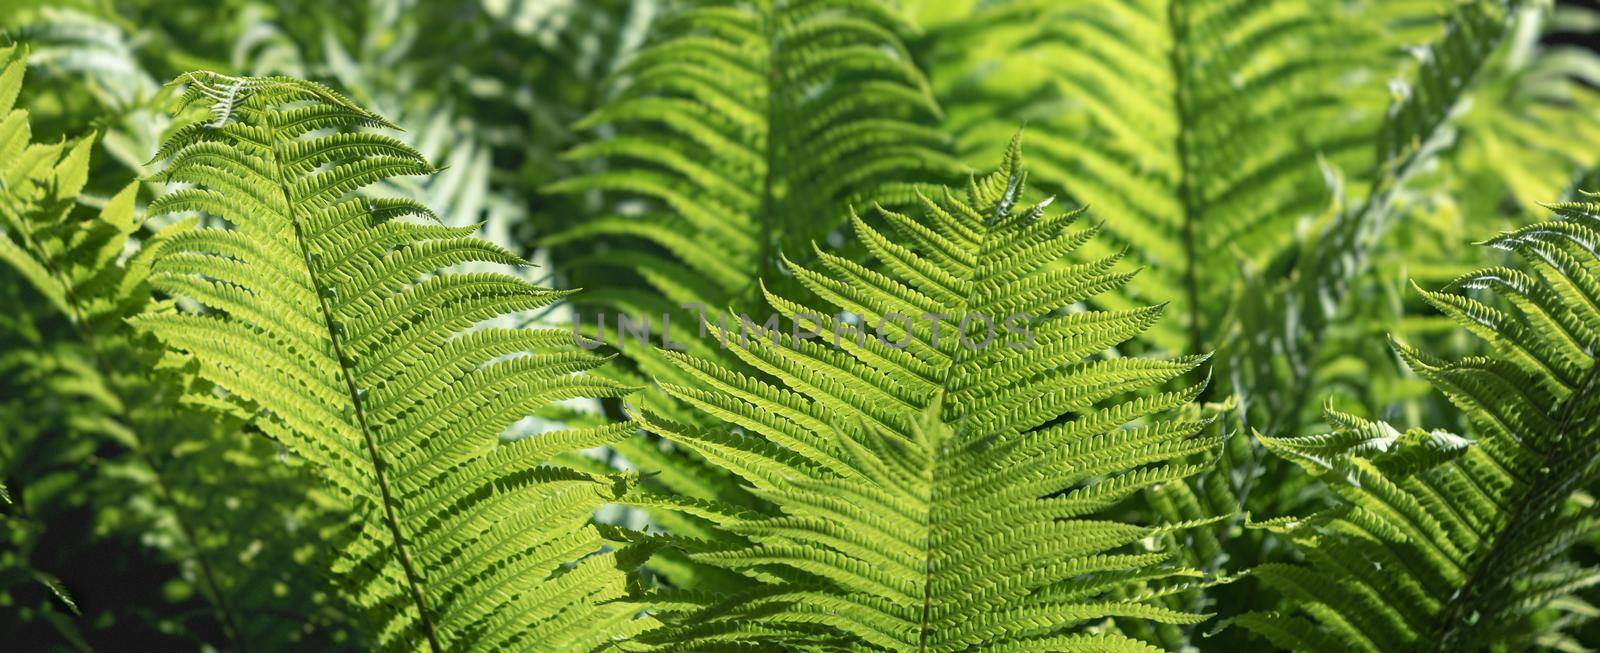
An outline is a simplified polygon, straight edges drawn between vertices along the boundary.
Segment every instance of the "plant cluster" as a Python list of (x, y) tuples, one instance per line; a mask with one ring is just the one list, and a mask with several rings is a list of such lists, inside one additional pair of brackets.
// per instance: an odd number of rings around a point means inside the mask
[(1590, 42), (1600, 14), (1575, 2), (1519, 0), (362, 0), (13, 0), (0, 15), (0, 300), (0, 564), (0, 640), (28, 651), (1231, 651), (1588, 651), (1600, 641), (1600, 197), (1600, 55)]

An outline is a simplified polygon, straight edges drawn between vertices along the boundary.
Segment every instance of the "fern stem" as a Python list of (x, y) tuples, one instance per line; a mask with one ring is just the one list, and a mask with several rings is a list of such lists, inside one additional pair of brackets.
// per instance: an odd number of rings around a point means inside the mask
[(1177, 122), (1174, 145), (1179, 168), (1176, 192), (1181, 204), (1182, 236), (1185, 258), (1185, 292), (1188, 311), (1189, 353), (1198, 354), (1206, 350), (1206, 342), (1202, 322), (1202, 310), (1198, 276), (1196, 234), (1200, 211), (1192, 183), (1193, 172), (1188, 140), (1192, 126), (1187, 94), (1189, 61), (1186, 44), (1190, 34), (1180, 5), (1184, 0), (1169, 0), (1167, 7), (1167, 22), (1172, 41), (1168, 62), (1173, 81), (1172, 101)]
[(761, 305), (760, 279), (776, 279), (774, 261), (777, 254), (776, 240), (782, 232), (782, 225), (776, 214), (778, 206), (775, 196), (774, 178), (777, 174), (778, 148), (775, 125), (778, 117), (777, 94), (780, 71), (778, 66), (780, 45), (778, 41), (776, 20), (780, 9), (776, 0), (767, 5), (763, 21), (763, 26), (767, 40), (767, 81), (765, 115), (766, 119), (765, 150), (765, 169), (763, 179), (761, 218), (761, 239), (760, 259), (757, 263), (757, 274), (751, 284), (754, 295), (753, 305)]
[(385, 525), (393, 538), (396, 556), (401, 564), (413, 602), (417, 607), (420, 626), (432, 652), (441, 653), (445, 651), (438, 638), (426, 597), (422, 589), (422, 581), (411, 560), (406, 547), (406, 539), (394, 507), (395, 502), (387, 479), (385, 462), (378, 450), (375, 436), (368, 422), (362, 397), (345, 354), (339, 329), (313, 260), (301, 221), (295, 218), (293, 197), (283, 183), (278, 161), (279, 157), (277, 136), (269, 132), (269, 138), (272, 143), (270, 165), (286, 207), (313, 292), (317, 296), (319, 308), (333, 349), (357, 423), (361, 431), (367, 452), (372, 462), (383, 508)]

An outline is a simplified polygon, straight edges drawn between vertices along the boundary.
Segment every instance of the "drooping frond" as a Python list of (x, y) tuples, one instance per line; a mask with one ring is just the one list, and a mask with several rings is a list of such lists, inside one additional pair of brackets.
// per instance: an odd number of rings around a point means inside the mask
[(721, 525), (717, 539), (676, 543), (694, 560), (746, 575), (748, 591), (711, 600), (670, 592), (657, 597), (669, 607), (682, 600), (702, 607), (641, 638), (670, 650), (730, 648), (735, 646), (920, 651), (1151, 651), (1151, 647), (1105, 626), (1114, 617), (1190, 624), (1205, 617), (1160, 607), (1159, 598), (1198, 581), (1199, 573), (1170, 563), (1174, 552), (1146, 546), (1175, 525), (1146, 526), (1106, 519), (1097, 513), (1142, 489), (1182, 479), (1202, 468), (1173, 461), (1216, 448), (1206, 420), (1174, 417), (1200, 386), (1126, 400), (1128, 392), (1155, 388), (1194, 369), (1203, 359), (1100, 358), (1099, 353), (1144, 331), (1162, 312), (1162, 306), (1115, 312), (1077, 310), (1086, 299), (1126, 283), (1133, 274), (1113, 271), (1116, 257), (1063, 268), (1051, 265), (1095, 237), (1099, 226), (1076, 227), (1081, 211), (1051, 213), (1048, 201), (1022, 206), (1024, 175), (1016, 142), (998, 172), (972, 182), (964, 199), (948, 192), (921, 200), (921, 219), (883, 209), (894, 238), (852, 215), (853, 226), (882, 272), (818, 250), (815, 265), (792, 267), (799, 282), (825, 301), (827, 308), (806, 306), (769, 291), (767, 298), (794, 328), (770, 330), (730, 324), (721, 329), (731, 352), (758, 372), (750, 376), (691, 355), (671, 355), (695, 384), (665, 386), (667, 392), (719, 421), (713, 427), (690, 427), (644, 411), (637, 418), (654, 432), (733, 472), (774, 507), (762, 513), (688, 501), (681, 506)]
[(316, 467), (355, 513), (335, 567), (355, 603), (371, 617), (376, 641), (386, 650), (586, 650), (637, 628), (632, 608), (601, 603), (621, 595), (626, 580), (588, 520), (614, 492), (613, 480), (549, 463), (558, 454), (603, 444), (628, 433), (622, 426), (548, 432), (506, 443), (498, 437), (509, 425), (547, 403), (579, 396), (616, 396), (622, 388), (583, 373), (602, 360), (570, 347), (570, 334), (553, 331), (473, 327), (485, 320), (546, 305), (562, 295), (501, 272), (455, 273), (449, 268), (474, 261), (516, 266), (522, 261), (500, 247), (465, 236), (471, 230), (429, 224), (432, 212), (414, 201), (354, 197), (351, 193), (384, 178), (431, 173), (432, 168), (415, 150), (388, 136), (359, 129), (392, 125), (325, 86), (291, 78), (238, 78), (200, 71), (183, 76), (185, 102), (210, 102), (212, 118), (177, 131), (165, 144), (166, 177), (193, 185), (154, 201), (151, 213), (201, 211), (227, 221), (228, 227), (193, 230), (171, 237), (153, 263), (152, 284), (201, 308), (139, 317), (137, 324), (199, 361), (203, 375), (231, 394), (259, 407), (257, 426)]
[(1239, 617), (1238, 623), (1280, 645), (1298, 650), (1433, 651), (1509, 650), (1536, 644), (1541, 648), (1569, 648), (1556, 632), (1564, 621), (1593, 611), (1570, 598), (1576, 591), (1600, 582), (1600, 568), (1582, 566), (1564, 553), (1575, 542), (1600, 526), (1586, 493), (1600, 477), (1600, 217), (1600, 203), (1554, 205), (1558, 218), (1501, 234), (1486, 244), (1516, 254), (1521, 266), (1489, 268), (1460, 277), (1445, 291), (1420, 291), (1427, 302), (1488, 343), (1492, 354), (1445, 361), (1396, 342), (1398, 355), (1464, 412), (1476, 432), (1473, 439), (1415, 430), (1403, 434), (1388, 425), (1330, 411), (1333, 434), (1264, 440), (1271, 448), (1313, 470), (1342, 500), (1338, 506), (1301, 522), (1287, 533), (1308, 560), (1304, 565), (1269, 564), (1251, 572), (1291, 601), (1280, 613), (1256, 612)]
[[(99, 532), (127, 530), (165, 553), (188, 575), (211, 608), (169, 627), (173, 635), (199, 637), (205, 644), (247, 651), (275, 651), (322, 645), (326, 618), (316, 603), (322, 583), (293, 569), (299, 544), (289, 526), (317, 527), (316, 507), (307, 504), (307, 477), (296, 467), (271, 463), (269, 443), (244, 435), (235, 411), (204, 411), (201, 405), (225, 406), (182, 358), (153, 355), (160, 347), (126, 323), (128, 317), (155, 309), (146, 280), (149, 257), (161, 247), (161, 237), (148, 238), (135, 249), (129, 239), (141, 226), (134, 207), (139, 184), (129, 184), (90, 213), (82, 205), (94, 138), (54, 144), (32, 143), (28, 112), (12, 108), (21, 85), (26, 54), (19, 48), (0, 49), (0, 260), (49, 305), (34, 316), (16, 295), (8, 303), (17, 319), (38, 321), (6, 330), (35, 343), (6, 339), (0, 361), (8, 417), (29, 425), (0, 432), (0, 477), (14, 484), (16, 517), (39, 522), (13, 532), (24, 559), (60, 560), (48, 543), (51, 523), (75, 513), (104, 511), (122, 516), (94, 526)], [(94, 607), (112, 614), (87, 614), (85, 629), (96, 629), (130, 606)], [(100, 574), (117, 582), (124, 570), (105, 569)], [(73, 491), (50, 489), (66, 483)], [(249, 502), (228, 507), (227, 500)]]

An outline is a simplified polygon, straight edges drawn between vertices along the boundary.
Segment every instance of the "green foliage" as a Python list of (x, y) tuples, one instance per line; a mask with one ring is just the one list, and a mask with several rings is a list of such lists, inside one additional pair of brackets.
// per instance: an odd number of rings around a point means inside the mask
[(390, 137), (356, 128), (393, 126), (324, 86), (294, 79), (234, 77), (205, 72), (186, 75), (184, 101), (210, 104), (211, 119), (181, 128), (163, 146), (167, 179), (193, 184), (156, 199), (152, 213), (199, 211), (225, 219), (229, 226), (188, 230), (169, 238), (151, 264), (154, 287), (195, 303), (182, 311), (138, 316), (136, 323), (176, 349), (195, 355), (203, 376), (258, 411), (257, 427), (316, 467), (355, 514), (334, 566), (355, 603), (368, 614), (380, 647), (395, 650), (583, 650), (628, 633), (637, 623), (630, 608), (601, 603), (622, 593), (623, 576), (588, 522), (592, 512), (615, 493), (610, 479), (547, 463), (562, 452), (605, 444), (628, 433), (620, 426), (552, 432), (501, 444), (498, 436), (512, 422), (549, 402), (580, 396), (616, 395), (622, 388), (580, 373), (601, 360), (565, 345), (568, 335), (556, 331), (469, 327), (485, 319), (544, 306), (562, 295), (503, 273), (450, 273), (443, 268), (471, 261), (518, 265), (521, 259), (460, 229), (424, 224), (433, 213), (411, 200), (355, 198), (350, 193), (383, 178), (433, 171), (419, 153)]
[[(949, 140), (933, 124), (941, 114), (922, 72), (902, 42), (916, 30), (888, 3), (878, 1), (732, 2), (718, 0), (672, 3), (654, 23), (646, 45), (611, 71), (605, 101), (576, 125), (591, 135), (563, 157), (589, 169), (546, 186), (546, 192), (587, 197), (590, 216), (545, 240), (567, 284), (585, 289), (575, 312), (599, 335), (598, 315), (623, 313), (651, 321), (660, 331), (694, 329), (699, 310), (765, 310), (758, 279), (784, 288), (783, 257), (805, 261), (815, 240), (844, 237), (840, 229), (848, 206), (908, 204), (914, 184), (948, 180), (961, 166), (947, 154)], [(626, 463), (651, 473), (646, 482), (661, 491), (744, 504), (760, 503), (717, 469), (643, 438), (616, 446)], [(604, 373), (632, 385), (692, 382), (670, 360), (647, 347), (620, 349), (632, 365), (615, 366)], [(682, 421), (698, 419), (680, 404), (652, 389), (633, 399), (639, 405)], [(687, 535), (702, 533), (694, 519), (656, 513), (656, 519)], [(691, 338), (689, 350), (710, 358), (720, 353)], [(686, 585), (701, 581), (680, 573), (675, 580)]]
[[(242, 433), (237, 411), (209, 395), (210, 387), (194, 377), (192, 365), (131, 330), (124, 319), (159, 307), (152, 303), (147, 281), (150, 256), (161, 247), (157, 238), (128, 255), (129, 238), (139, 227), (134, 208), (137, 184), (129, 184), (88, 217), (78, 208), (89, 169), (90, 138), (55, 145), (31, 143), (27, 112), (10, 107), (22, 84), (25, 51), (0, 49), (0, 113), (0, 161), (1, 259), (18, 272), (54, 315), (19, 312), (10, 334), (36, 340), (42, 347), (9, 349), (3, 365), (18, 401), (9, 405), (3, 459), (13, 540), (22, 556), (7, 563), (43, 583), (76, 613), (58, 573), (79, 584), (81, 576), (47, 547), (50, 521), (69, 521), (75, 511), (92, 511), (96, 527), (151, 542), (177, 565), (211, 608), (172, 627), (205, 641), (213, 628), (221, 631), (216, 643), (257, 650), (286, 650), (315, 643), (328, 647), (321, 583), (293, 569), (316, 555), (314, 549), (294, 540), (295, 523), (316, 521), (299, 469), (265, 463), (271, 447)], [(83, 632), (55, 621), (84, 645), (119, 638), (111, 633)], [(48, 341), (38, 328), (50, 324), (72, 335)], [(236, 494), (230, 498), (209, 491), (225, 477)], [(88, 603), (111, 618), (133, 606), (103, 607)], [(98, 459), (98, 469), (81, 469), (84, 459)], [(224, 410), (195, 410), (197, 404), (214, 405)]]
[[(1161, 315), (1162, 308), (1062, 313), (1064, 308), (1127, 282), (1132, 274), (1111, 272), (1116, 257), (1055, 270), (1050, 265), (1094, 238), (1098, 227), (1073, 228), (1082, 210), (1051, 214), (1048, 201), (1020, 207), (1025, 175), (1016, 142), (999, 171), (973, 182), (964, 201), (949, 192), (922, 201), (922, 220), (884, 210), (896, 239), (854, 218), (858, 236), (885, 270), (881, 274), (821, 251), (816, 267), (793, 267), (797, 280), (834, 307), (879, 330), (869, 339), (797, 340), (793, 334), (744, 334), (730, 350), (762, 374), (753, 378), (689, 356), (673, 356), (699, 386), (667, 386), (665, 391), (725, 422), (699, 430), (644, 413), (638, 417), (648, 428), (734, 472), (776, 508), (766, 514), (711, 509), (727, 535), (691, 548), (692, 558), (748, 575), (753, 589), (720, 598), (644, 640), (676, 646), (758, 641), (769, 647), (858, 645), (877, 650), (1145, 650), (1131, 638), (1086, 627), (1111, 616), (1190, 624), (1205, 617), (1165, 609), (1156, 600), (1201, 575), (1171, 564), (1172, 551), (1145, 550), (1140, 541), (1182, 525), (1143, 526), (1100, 519), (1093, 515), (1144, 488), (1175, 481), (1204, 468), (1172, 461), (1217, 447), (1205, 420), (1175, 418), (1170, 412), (1194, 398), (1199, 386), (1130, 400), (1126, 393), (1158, 386), (1195, 368), (1202, 359), (1099, 358), (1097, 353), (1142, 332)], [(844, 316), (769, 294), (768, 301), (801, 327), (834, 334)], [(1000, 315), (1036, 317), (1023, 340), (1001, 343)], [(702, 598), (668, 593), (660, 599), (668, 605)], [(936, 315), (912, 324), (894, 317)]]
[(1325, 225), (1319, 227), (1316, 239), (1283, 253), (1248, 283), (1235, 340), (1255, 342), (1231, 345), (1240, 384), (1252, 386), (1281, 385), (1283, 390), (1260, 393), (1257, 427), (1271, 434), (1295, 423), (1294, 416), (1307, 403), (1312, 385), (1309, 370), (1329, 327), (1343, 309), (1352, 283), (1363, 273), (1373, 249), (1394, 220), (1393, 200), (1409, 177), (1430, 160), (1450, 116), (1458, 111), (1477, 73), (1485, 67), (1496, 46), (1510, 28), (1511, 13), (1519, 3), (1479, 2), (1465, 4), (1452, 15), (1441, 38), (1422, 52), (1413, 82), (1396, 86), (1397, 97), (1377, 134), (1377, 175), (1361, 202), (1345, 205), (1343, 197), (1336, 197)]
[[(1600, 252), (1600, 203), (1570, 203), (1552, 206), (1559, 218), (1501, 234), (1485, 244), (1516, 254), (1521, 266), (1488, 268), (1460, 277), (1444, 291), (1419, 291), (1429, 303), (1490, 344), (1492, 354), (1444, 361), (1397, 342), (1397, 353), (1465, 413), (1477, 436), (1469, 440), (1440, 431), (1399, 431), (1387, 424), (1330, 411), (1334, 434), (1263, 440), (1274, 450), (1296, 460), (1321, 478), (1341, 500), (1336, 506), (1304, 520), (1278, 524), (1308, 559), (1304, 566), (1268, 564), (1251, 572), (1292, 601), (1282, 612), (1243, 614), (1238, 623), (1294, 650), (1449, 651), (1534, 647), (1571, 649), (1581, 644), (1560, 632), (1594, 613), (1576, 594), (1600, 581), (1600, 568), (1564, 559), (1565, 550), (1599, 525), (1586, 492), (1600, 479), (1600, 360)], [(1475, 290), (1494, 294), (1500, 302), (1475, 297)]]
[[(651, 43), (612, 73), (617, 84), (606, 104), (580, 122), (580, 128), (605, 128), (615, 132), (573, 148), (568, 158), (610, 160), (606, 170), (558, 182), (548, 189), (554, 192), (604, 191), (651, 201), (642, 207), (613, 204), (615, 214), (588, 219), (550, 242), (603, 238), (623, 243), (621, 251), (597, 254), (595, 264), (635, 270), (665, 302), (633, 290), (597, 289), (590, 300), (657, 313), (685, 302), (724, 307), (729, 301), (756, 299), (754, 278), (774, 278), (779, 254), (803, 256), (811, 242), (834, 230), (843, 204), (906, 203), (912, 183), (948, 176), (957, 166), (943, 155), (945, 137), (927, 123), (940, 114), (925, 79), (901, 41), (914, 28), (885, 3), (852, 1), (793, 2), (780, 0), (751, 3), (714, 1), (683, 3), (654, 26)], [(634, 239), (653, 248), (626, 245)]]
[[(1596, 13), (1568, 0), (368, 0), (11, 0), (0, 14), (0, 455), (0, 641), (20, 650), (1171, 650), (1586, 650), (1599, 645), (1595, 460), (1598, 206), (1579, 193), (1597, 186)], [(1032, 187), (1067, 206), (1027, 200), (1013, 133), (1028, 132)], [(649, 344), (622, 341), (618, 313), (647, 324)], [(967, 168), (1003, 158), (1000, 173), (968, 179)]]

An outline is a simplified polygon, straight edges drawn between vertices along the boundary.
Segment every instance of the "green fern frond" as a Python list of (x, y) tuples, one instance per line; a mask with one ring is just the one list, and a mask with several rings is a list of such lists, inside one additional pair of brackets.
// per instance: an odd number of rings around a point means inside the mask
[[(604, 265), (638, 270), (666, 299), (668, 308), (692, 301), (722, 307), (731, 299), (758, 299), (750, 280), (776, 269), (779, 254), (802, 256), (806, 245), (839, 225), (832, 219), (846, 202), (902, 204), (911, 198), (912, 181), (947, 178), (960, 167), (945, 154), (946, 138), (927, 124), (940, 114), (926, 81), (902, 43), (902, 35), (913, 29), (887, 2), (838, 1), (692, 2), (663, 18), (654, 29), (654, 41), (621, 67), (614, 98), (578, 125), (616, 131), (568, 152), (569, 158), (607, 160), (607, 170), (554, 183), (553, 192), (601, 191), (648, 202), (634, 209), (613, 201), (615, 215), (586, 222), (552, 242), (611, 237), (652, 245), (671, 257), (632, 258), (634, 248), (598, 260)], [(605, 301), (604, 288), (593, 299)]]
[[(1257, 376), (1234, 383), (1259, 429), (1267, 418), (1297, 422), (1305, 395), (1281, 389), (1302, 388), (1314, 367), (1314, 351), (1284, 362), (1283, 346), (1260, 334), (1286, 329), (1310, 343), (1317, 343), (1328, 319), (1345, 305), (1346, 285), (1366, 268), (1367, 251), (1390, 223), (1388, 200), (1401, 181), (1434, 154), (1448, 135), (1450, 119), (1502, 37), (1518, 3), (1497, 0), (1321, 3), (1292, 0), (1180, 0), (1057, 2), (1014, 0), (981, 5), (966, 22), (953, 23), (931, 40), (940, 91), (964, 143), (988, 143), (1023, 119), (1035, 125), (1039, 184), (1107, 214), (1128, 217), (1107, 225), (1107, 236), (1085, 250), (1090, 258), (1129, 248), (1129, 257), (1153, 268), (1122, 291), (1101, 297), (1100, 305), (1114, 310), (1172, 297), (1176, 319), (1154, 328), (1150, 340), (1170, 351), (1218, 349), (1231, 382), (1235, 364)], [(1411, 48), (1419, 37), (1435, 38), (1431, 47)]]
[[(1159, 597), (1205, 580), (1199, 572), (1170, 564), (1173, 552), (1150, 547), (1164, 532), (1192, 525), (1143, 526), (1100, 518), (1098, 512), (1145, 488), (1180, 480), (1204, 468), (1173, 461), (1216, 449), (1205, 419), (1177, 419), (1170, 413), (1194, 398), (1199, 386), (1126, 400), (1128, 392), (1155, 388), (1196, 368), (1204, 357), (1172, 359), (1099, 358), (1097, 353), (1144, 332), (1163, 310), (1160, 306), (1124, 311), (1074, 311), (1071, 306), (1126, 283), (1132, 275), (1111, 270), (1116, 258), (1061, 268), (1051, 266), (1098, 234), (1099, 226), (1076, 227), (1081, 211), (1051, 214), (1048, 201), (1019, 205), (1025, 178), (1015, 140), (999, 172), (974, 180), (963, 200), (948, 191), (921, 199), (923, 219), (883, 209), (895, 239), (852, 216), (855, 231), (884, 271), (879, 272), (821, 250), (815, 266), (792, 266), (796, 279), (831, 308), (822, 311), (769, 292), (766, 299), (788, 319), (825, 335), (815, 339), (773, 332), (728, 333), (730, 351), (758, 372), (751, 376), (690, 355), (670, 354), (695, 386), (667, 385), (665, 391), (722, 422), (709, 428), (687, 426), (644, 411), (636, 416), (648, 429), (735, 473), (776, 508), (759, 513), (726, 509), (703, 513), (726, 533), (688, 558), (744, 574), (754, 586), (640, 638), (669, 650), (746, 646), (861, 647), (872, 650), (1151, 650), (1148, 645), (1098, 625), (1113, 617), (1193, 624), (1206, 616), (1164, 608)], [(834, 330), (850, 325), (875, 332), (859, 339)], [(1029, 315), (1025, 332), (1006, 317)], [(668, 593), (665, 601), (694, 600)]]
[(1600, 93), (1587, 81), (1600, 59), (1593, 51), (1560, 43), (1570, 35), (1593, 34), (1592, 10), (1524, 6), (1501, 48), (1485, 65), (1468, 106), (1452, 122), (1454, 137), (1429, 165), (1418, 171), (1395, 207), (1396, 219), (1384, 245), (1374, 249), (1368, 275), (1350, 287), (1350, 300), (1319, 349), (1323, 360), (1313, 384), (1318, 394), (1337, 396), (1349, 410), (1372, 415), (1407, 415), (1408, 421), (1432, 420), (1452, 412), (1421, 378), (1397, 372), (1393, 352), (1372, 335), (1377, 325), (1416, 345), (1439, 352), (1472, 345), (1448, 318), (1428, 310), (1422, 300), (1407, 291), (1410, 280), (1431, 288), (1483, 266), (1501, 262), (1496, 250), (1460, 247), (1479, 235), (1544, 220), (1543, 200), (1576, 197), (1576, 188), (1595, 188), (1595, 183), (1575, 183), (1573, 170), (1591, 170), (1598, 153), (1571, 144), (1600, 140)]
[(1474, 440), (1414, 430), (1403, 434), (1386, 425), (1329, 410), (1334, 434), (1263, 440), (1269, 447), (1315, 472), (1343, 501), (1290, 535), (1308, 562), (1304, 565), (1268, 564), (1251, 573), (1293, 601), (1284, 613), (1255, 612), (1239, 617), (1238, 623), (1280, 645), (1298, 650), (1461, 651), (1525, 647), (1543, 635), (1541, 625), (1563, 598), (1600, 581), (1600, 570), (1563, 555), (1576, 540), (1600, 526), (1591, 505), (1579, 499), (1600, 477), (1600, 262), (1600, 203), (1570, 203), (1551, 206), (1559, 218), (1504, 233), (1486, 244), (1515, 254), (1522, 265), (1484, 269), (1461, 277), (1443, 291), (1419, 290), (1427, 302), (1488, 343), (1493, 354), (1443, 361), (1397, 341), (1394, 346), (1403, 360), (1463, 411), (1476, 431)]
[[(1291, 0), (1102, 0), (1068, 3), (1015, 0), (988, 4), (972, 19), (979, 25), (956, 67), (964, 73), (946, 92), (969, 100), (949, 99), (950, 110), (973, 113), (959, 128), (968, 142), (989, 143), (1018, 120), (1030, 120), (1035, 134), (1039, 183), (1107, 214), (1127, 217), (1107, 224), (1106, 237), (1089, 246), (1088, 257), (1128, 248), (1131, 257), (1151, 267), (1124, 292), (1100, 298), (1105, 306), (1117, 309), (1171, 297), (1175, 319), (1153, 329), (1150, 340), (1171, 351), (1217, 348), (1231, 320), (1229, 309), (1239, 290), (1241, 269), (1262, 265), (1291, 245), (1328, 201), (1323, 166), (1368, 170), (1373, 138), (1387, 95), (1380, 78), (1392, 65), (1391, 44), (1366, 16), (1341, 3), (1310, 3)], [(950, 31), (969, 33), (964, 23)]]
[(182, 76), (184, 102), (210, 104), (211, 119), (176, 131), (163, 147), (167, 178), (193, 185), (157, 198), (152, 213), (199, 211), (227, 220), (229, 227), (192, 230), (172, 236), (152, 263), (153, 285), (199, 306), (140, 317), (136, 323), (200, 362), (202, 374), (224, 390), (259, 407), (258, 427), (313, 464), (355, 513), (336, 568), (355, 603), (371, 616), (377, 641), (388, 650), (586, 650), (639, 628), (632, 608), (604, 603), (622, 595), (626, 580), (589, 521), (593, 512), (617, 493), (612, 479), (549, 463), (564, 452), (606, 444), (628, 434), (625, 425), (553, 432), (501, 443), (508, 425), (550, 402), (581, 396), (618, 396), (624, 388), (583, 373), (604, 360), (571, 347), (569, 333), (473, 327), (487, 319), (547, 305), (563, 295), (502, 272), (453, 273), (449, 268), (471, 262), (520, 265), (521, 259), (460, 229), (429, 224), (429, 208), (408, 200), (354, 197), (351, 193), (383, 179), (434, 170), (416, 151), (388, 136), (358, 129), (391, 124), (325, 86), (286, 77), (245, 78), (200, 72)]

